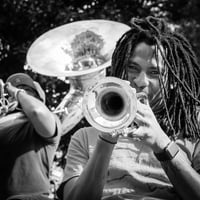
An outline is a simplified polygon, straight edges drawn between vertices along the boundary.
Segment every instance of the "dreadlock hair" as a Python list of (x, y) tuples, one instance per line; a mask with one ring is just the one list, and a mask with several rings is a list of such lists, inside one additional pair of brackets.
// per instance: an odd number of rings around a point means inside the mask
[(133, 19), (131, 29), (126, 32), (118, 41), (112, 57), (111, 75), (119, 78), (127, 80), (128, 77), (127, 72), (128, 61), (137, 44), (141, 42), (145, 42), (150, 45), (156, 45), (155, 56), (158, 55), (158, 50), (161, 53), (167, 73), (167, 82), (164, 86), (163, 78), (160, 73), (160, 79), (162, 98), (164, 103), (164, 107), (162, 111), (155, 113), (157, 119), (161, 126), (165, 131), (167, 135), (173, 139), (176, 139), (181, 133), (184, 138), (195, 139), (200, 138), (200, 126), (197, 117), (197, 108), (200, 103), (198, 99), (199, 97), (199, 91), (200, 85), (199, 80), (200, 68), (195, 54), (189, 42), (182, 34), (172, 31), (164, 20), (150, 16), (143, 19)]

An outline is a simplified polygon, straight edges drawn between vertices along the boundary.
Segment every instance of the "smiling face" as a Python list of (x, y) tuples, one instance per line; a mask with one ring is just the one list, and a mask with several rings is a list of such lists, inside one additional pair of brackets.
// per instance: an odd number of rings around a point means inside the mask
[[(149, 102), (151, 106), (161, 98), (160, 90), (160, 86), (159, 75), (164, 76), (164, 64), (163, 60), (159, 51), (158, 50), (158, 54), (155, 58), (155, 51), (156, 47), (153, 45), (149, 45), (143, 42), (141, 42), (136, 46), (129, 59), (127, 71), (128, 71), (128, 81), (130, 82), (131, 86), (135, 88), (137, 92), (137, 93), (142, 92), (144, 92), (148, 97)], [(157, 56), (157, 61), (156, 59)]]

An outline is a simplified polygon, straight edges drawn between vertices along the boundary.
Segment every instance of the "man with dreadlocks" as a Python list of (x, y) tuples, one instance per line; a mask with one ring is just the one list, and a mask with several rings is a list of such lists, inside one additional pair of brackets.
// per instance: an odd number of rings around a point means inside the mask
[(137, 108), (137, 112), (134, 121), (138, 126), (127, 137), (117, 136), (114, 137), (107, 133), (103, 133), (92, 127), (81, 129), (74, 134), (70, 143), (67, 155), (67, 164), (65, 170), (65, 176), (58, 192), (63, 192), (63, 200), (68, 200), (126, 199), (142, 200), (146, 199), (157, 200), (171, 199), (172, 200), (181, 199), (185, 200), (200, 199), (200, 146), (199, 139), (200, 133), (197, 112), (197, 108), (199, 105), (199, 79), (200, 69), (195, 55), (188, 41), (179, 33), (172, 31), (164, 20), (152, 17), (148, 17), (143, 19), (134, 19), (130, 30), (125, 33), (118, 41), (112, 58), (111, 75), (130, 82), (130, 84), (136, 91), (138, 95), (142, 93), (148, 98), (148, 101), (140, 102), (138, 97)]

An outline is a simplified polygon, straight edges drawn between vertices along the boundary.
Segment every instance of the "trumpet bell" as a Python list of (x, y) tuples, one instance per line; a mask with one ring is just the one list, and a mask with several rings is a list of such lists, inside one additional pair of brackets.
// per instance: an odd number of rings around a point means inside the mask
[(83, 99), (83, 112), (85, 117), (90, 124), (97, 129), (104, 132), (110, 132), (128, 127), (132, 123), (136, 113), (137, 107), (137, 102), (136, 93), (135, 89), (131, 88), (126, 82), (118, 78), (112, 77), (105, 77), (92, 86), (88, 88), (85, 93)]
[(102, 70), (111, 65), (110, 60), (117, 40), (121, 37), (123, 33), (130, 29), (129, 26), (118, 22), (107, 20), (83, 20), (66, 24), (50, 30), (45, 33), (35, 40), (28, 50), (26, 58), (27, 66), (37, 73), (49, 76), (64, 77), (68, 77), (84, 75), (90, 73)]

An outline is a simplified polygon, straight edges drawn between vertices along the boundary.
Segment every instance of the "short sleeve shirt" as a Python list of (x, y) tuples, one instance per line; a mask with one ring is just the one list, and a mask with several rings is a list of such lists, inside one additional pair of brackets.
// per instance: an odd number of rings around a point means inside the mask
[[(112, 153), (108, 170), (106, 183), (104, 187), (102, 199), (136, 199), (141, 200), (150, 197), (147, 199), (171, 199), (175, 200), (180, 198), (176, 194), (171, 183), (170, 182), (159, 161), (155, 157), (152, 150), (138, 141), (134, 141), (130, 138), (126, 138), (120, 137)], [(68, 149), (67, 158), (67, 162), (64, 175), (63, 182), (65, 182), (72, 178), (81, 174), (86, 164), (94, 151), (99, 132), (90, 126), (89, 128), (83, 128), (75, 133), (72, 138)], [(184, 155), (197, 172), (200, 168), (200, 147), (197, 148), (199, 142), (193, 142), (186, 140), (181, 140), (181, 139), (176, 142), (182, 150)]]
[(19, 112), (20, 113), (14, 113), (5, 117), (5, 119), (2, 119), (0, 125), (0, 156), (1, 160), (0, 171), (0, 199), (6, 198), (10, 196), (32, 194), (49, 193), (49, 179), (50, 167), (52, 164), (53, 160), (59, 141), (61, 134), (61, 127), (59, 119), (55, 115), (56, 130), (55, 135), (51, 138), (43, 138), (39, 135), (37, 133), (31, 123), (27, 119), (23, 113)]

